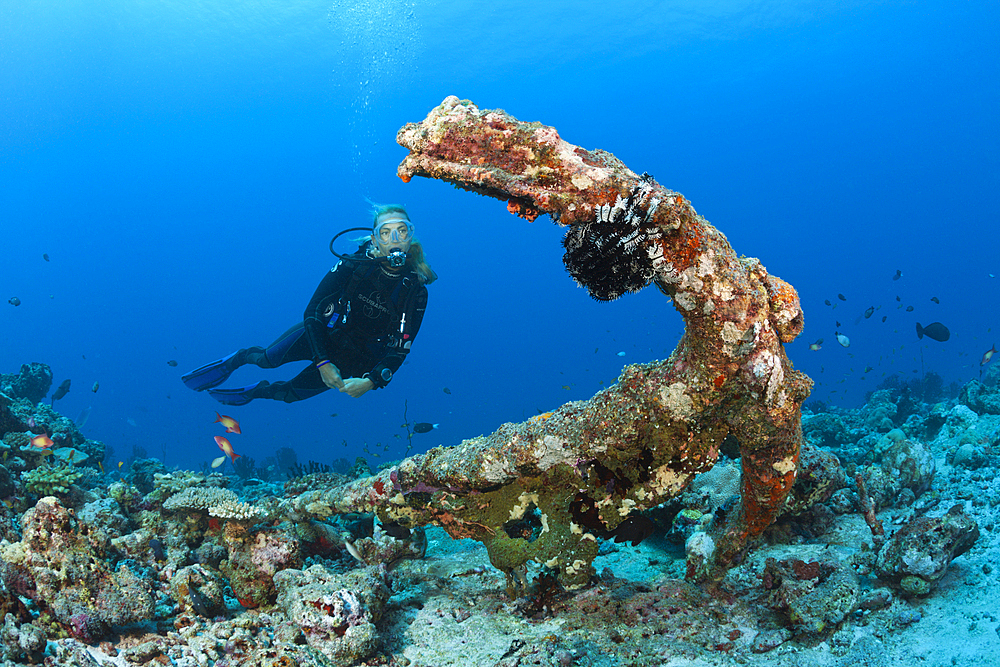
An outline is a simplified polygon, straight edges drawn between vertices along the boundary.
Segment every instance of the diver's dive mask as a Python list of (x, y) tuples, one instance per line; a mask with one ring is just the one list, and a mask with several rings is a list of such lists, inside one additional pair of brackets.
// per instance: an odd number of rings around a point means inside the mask
[[(346, 229), (337, 233), (331, 240), (329, 246), (331, 253), (341, 260), (360, 261), (375, 261), (384, 262), (395, 269), (405, 266), (413, 236), (413, 225), (408, 219), (395, 217), (380, 222), (374, 228), (360, 227)], [(337, 252), (334, 248), (334, 244), (341, 236), (354, 231), (363, 231), (370, 232), (372, 241), (366, 253), (367, 257), (360, 257), (356, 255), (347, 256)], [(402, 223), (403, 226), (386, 227), (393, 223)], [(374, 250), (378, 250), (378, 255), (373, 255)]]
[(381, 255), (387, 259), (387, 263), (392, 267), (397, 268), (404, 266), (413, 235), (413, 225), (409, 220), (404, 218), (395, 217), (379, 222), (372, 231), (372, 235)]

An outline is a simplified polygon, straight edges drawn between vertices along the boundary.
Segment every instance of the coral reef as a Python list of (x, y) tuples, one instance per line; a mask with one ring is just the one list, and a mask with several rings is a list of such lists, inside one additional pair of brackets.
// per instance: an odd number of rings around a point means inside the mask
[(787, 616), (788, 623), (793, 631), (818, 635), (839, 623), (858, 606), (861, 586), (859, 576), (846, 564), (833, 558), (807, 562), (799, 559), (784, 559), (780, 561), (768, 557), (762, 576), (764, 589), (770, 592), (769, 606)]
[[(886, 435), (876, 446), (878, 463), (862, 467), (860, 471), (865, 478), (865, 482), (876, 508), (887, 506), (896, 500), (903, 490), (907, 490), (911, 498), (915, 499), (930, 487), (935, 473), (935, 464), (933, 455), (923, 443), (908, 439), (895, 440)], [(884, 447), (883, 452), (878, 450)]]
[[(33, 506), (18, 474), (9, 476), (13, 493), (0, 507), (3, 558), (0, 562), (0, 665), (185, 666), (407, 664), (464, 667), (481, 664), (648, 665), (681, 661), (706, 665), (755, 664), (763, 660), (776, 665), (926, 663), (974, 662), (965, 646), (992, 648), (1000, 505), (1000, 417), (951, 401), (935, 405), (914, 402), (905, 391), (888, 394), (906, 421), (885, 432), (880, 421), (868, 423), (873, 406), (808, 417), (847, 435), (802, 446), (794, 485), (773, 523), (718, 583), (700, 587), (682, 580), (691, 563), (713, 564), (715, 540), (739, 505), (742, 470), (731, 436), (721, 444), (718, 462), (660, 506), (626, 516), (614, 530), (605, 530), (601, 510), (576, 507), (595, 527), (583, 525), (597, 551), (589, 587), (573, 592), (559, 569), (529, 559), (507, 577), (490, 567), (492, 555), (479, 542), (452, 539), (444, 529), (352, 512), (321, 520), (309, 517), (330, 512), (328, 493), (343, 480), (316, 477), (299, 498), (280, 499), (282, 484), (186, 472), (160, 473), (142, 463), (144, 494), (132, 483), (98, 484), (84, 492), (82, 478), (65, 498), (44, 498)], [(494, 517), (513, 544), (537, 544), (558, 526), (544, 493), (522, 491), (493, 497), (514, 506)], [(470, 530), (459, 507), (488, 496), (406, 483), (406, 461), (366, 481), (375, 500), (379, 479), (388, 478), (400, 509), (435, 498), (458, 509), (445, 529)], [(622, 468), (583, 463), (614, 501)], [(20, 474), (46, 458), (17, 459), (9, 453), (5, 463)], [(250, 505), (267, 523), (238, 511), (223, 518), (211, 515)], [(947, 631), (955, 642), (929, 641)], [(878, 525), (882, 535), (874, 540), (869, 527)], [(877, 409), (891, 413), (880, 396)]]
[(216, 487), (206, 487), (196, 486), (187, 488), (171, 496), (162, 504), (164, 509), (170, 511), (182, 510), (197, 511), (208, 513), (213, 509), (228, 506), (233, 503), (238, 503), (239, 499), (236, 493), (230, 490)]
[(304, 570), (287, 569), (275, 574), (274, 582), (278, 590), (278, 602), (290, 620), (300, 627), (310, 647), (322, 653), (333, 667), (348, 667), (371, 655), (377, 647), (377, 626), (391, 593), (384, 567), (371, 567), (352, 571), (342, 575), (332, 575), (318, 565)]
[[(10, 397), (20, 397), (28, 400), (33, 404), (37, 404), (47, 395), (53, 380), (53, 373), (48, 365), (36, 362), (22, 364), (18, 374), (0, 374), (0, 392)], [(4, 419), (0, 418), (0, 428), (4, 423)], [(4, 407), (0, 405), (0, 412)]]
[(265, 529), (250, 533), (234, 530), (232, 523), (227, 523), (225, 534), (225, 543), (228, 550), (228, 559), (220, 564), (221, 571), (230, 582), (235, 596), (244, 607), (251, 608), (273, 604), (277, 594), (273, 578), (277, 572), (292, 568), (300, 568), (302, 564), (299, 542), (293, 537), (281, 531)]
[(151, 618), (154, 605), (148, 584), (123, 563), (113, 569), (107, 558), (107, 537), (98, 531), (78, 526), (75, 516), (54, 497), (45, 497), (23, 515), (23, 540), (4, 545), (0, 554), (6, 565), (1, 582), (5, 587), (27, 598), (77, 638), (89, 642), (102, 638), (114, 627)]
[(897, 586), (912, 595), (926, 595), (944, 574), (953, 559), (969, 550), (979, 537), (979, 528), (975, 521), (963, 512), (961, 505), (957, 505), (939, 518), (923, 517), (914, 520), (901, 529), (883, 546), (878, 555), (875, 569), (876, 573), (882, 580)]
[(227, 609), (224, 597), (225, 580), (210, 569), (200, 564), (180, 568), (175, 575), (170, 579), (169, 590), (171, 598), (178, 603), (181, 613), (194, 613), (208, 618), (225, 614)]

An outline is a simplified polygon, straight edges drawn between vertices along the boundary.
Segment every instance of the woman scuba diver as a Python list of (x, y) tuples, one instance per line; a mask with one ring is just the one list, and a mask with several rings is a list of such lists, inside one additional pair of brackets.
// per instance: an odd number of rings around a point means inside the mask
[[(402, 364), (419, 329), (427, 304), (427, 285), (438, 277), (425, 261), (422, 246), (413, 236), (414, 227), (405, 208), (399, 205), (385, 205), (375, 208), (372, 231), (355, 254), (344, 256), (333, 251), (333, 243), (341, 235), (360, 228), (345, 230), (331, 240), (331, 251), (341, 260), (322, 280), (305, 310), (303, 321), (294, 325), (269, 346), (245, 348), (181, 376), (184, 384), (195, 391), (208, 390), (209, 395), (225, 405), (244, 405), (257, 398), (263, 398), (293, 402), (309, 398), (333, 388), (357, 398), (371, 389), (385, 387)], [(253, 385), (231, 389), (216, 388), (226, 380), (234, 370), (248, 363), (268, 370), (290, 362), (307, 360), (312, 362), (290, 381), (261, 381)]]

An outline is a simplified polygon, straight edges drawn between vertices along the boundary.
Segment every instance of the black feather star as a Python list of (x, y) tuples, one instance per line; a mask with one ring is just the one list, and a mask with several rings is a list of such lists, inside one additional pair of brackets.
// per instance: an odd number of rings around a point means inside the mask
[(614, 300), (629, 292), (636, 292), (647, 286), (654, 276), (653, 262), (649, 250), (649, 242), (661, 235), (661, 229), (652, 219), (660, 201), (655, 194), (652, 178), (644, 173), (640, 184), (632, 189), (627, 198), (618, 197), (615, 203), (599, 206), (593, 221), (576, 224), (569, 229), (563, 241), (565, 251), (563, 259), (566, 269), (579, 285), (586, 288), (593, 298), (603, 301)]

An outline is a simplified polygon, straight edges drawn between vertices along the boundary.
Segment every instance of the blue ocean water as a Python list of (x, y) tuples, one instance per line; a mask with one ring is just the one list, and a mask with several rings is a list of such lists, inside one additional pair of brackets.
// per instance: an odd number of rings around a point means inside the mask
[[(214, 400), (181, 386), (181, 373), (246, 345), (268, 343), (299, 318), (319, 280), (335, 261), (326, 248), (333, 233), (370, 222), (367, 200), (406, 203), (439, 278), (411, 356), (388, 388), (355, 399), (333, 392), (293, 405), (264, 401), (228, 410), (244, 427), (233, 446), (260, 461), (284, 445), (296, 448), (300, 461), (366, 455), (373, 465), (405, 454), (405, 422), (439, 422), (439, 429), (413, 437), (414, 450), (457, 442), (591, 394), (615, 380), (623, 364), (664, 358), (678, 342), (683, 322), (654, 287), (609, 304), (594, 302), (562, 269), (561, 230), (544, 217), (529, 225), (497, 202), (420, 178), (404, 185), (394, 174), (406, 151), (393, 142), (398, 127), (421, 119), (449, 94), (553, 126), (572, 144), (607, 150), (687, 197), (736, 247), (797, 288), (806, 312), (806, 332), (787, 348), (794, 364), (817, 381), (813, 398), (852, 408), (890, 374), (909, 379), (933, 370), (950, 383), (971, 380), (997, 335), (1000, 154), (1000, 5), (984, 1), (694, 2), (391, 2), (387, 0), (217, 2), (70, 0), (55, 4), (0, 4), (0, 372), (15, 373), (23, 362), (42, 361), (73, 389), (55, 406), (70, 418), (91, 408), (84, 434), (112, 446), (120, 459), (139, 447), (173, 465), (194, 469), (217, 455)], [(230, 384), (290, 378), (298, 368), (241, 369)], [(950, 327), (950, 341), (917, 340), (914, 326), (938, 321)], [(850, 349), (835, 343), (835, 330), (850, 336)]]

